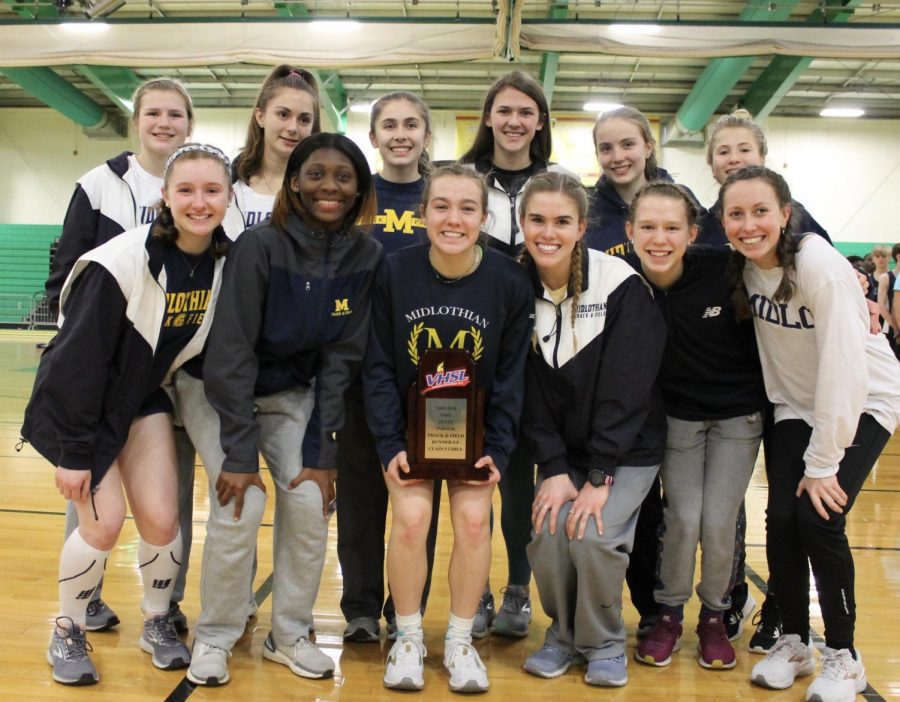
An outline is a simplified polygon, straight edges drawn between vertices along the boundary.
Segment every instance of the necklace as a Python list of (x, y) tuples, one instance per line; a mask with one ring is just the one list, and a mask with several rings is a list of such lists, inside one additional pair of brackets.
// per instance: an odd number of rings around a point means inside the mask
[(462, 274), (456, 277), (452, 277), (445, 276), (438, 271), (433, 262), (432, 253), (432, 248), (429, 248), (428, 256), (429, 262), (436, 277), (439, 281), (448, 284), (454, 283), (472, 274), (478, 267), (482, 259), (482, 251), (481, 246), (476, 245), (473, 250), (473, 260), (469, 269)]
[(209, 249), (204, 250), (199, 256), (196, 263), (192, 266), (182, 250), (176, 246), (176, 249), (179, 253), (189, 270), (189, 279), (193, 279), (195, 275), (195, 272), (204, 260)]

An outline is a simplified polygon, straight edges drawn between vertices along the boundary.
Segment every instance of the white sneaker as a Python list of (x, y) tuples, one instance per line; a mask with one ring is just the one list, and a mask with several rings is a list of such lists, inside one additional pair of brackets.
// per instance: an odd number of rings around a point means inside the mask
[(823, 652), (822, 667), (818, 676), (807, 689), (806, 696), (807, 702), (854, 702), (857, 693), (862, 693), (867, 687), (866, 673), (858, 650), (855, 660), (847, 649), (836, 650), (826, 647)]
[(195, 641), (192, 653), (191, 662), (186, 675), (188, 679), (195, 684), (213, 687), (226, 684), (230, 678), (227, 666), (227, 658), (231, 656), (230, 651), (208, 644), (203, 643), (199, 641)]
[(488, 691), (489, 683), (485, 667), (476, 649), (472, 645), (456, 641), (447, 641), (445, 645), (444, 665), (450, 674), (449, 687), (451, 691), (469, 693)]
[(420, 638), (413, 636), (401, 636), (394, 643), (387, 658), (383, 680), (383, 685), (387, 688), (407, 690), (422, 690), (424, 686), (424, 658), (427, 653), (423, 642)]
[(750, 676), (752, 682), (765, 687), (776, 689), (785, 689), (791, 687), (796, 677), (809, 675), (815, 672), (815, 663), (812, 647), (803, 643), (797, 634), (787, 634), (781, 636), (769, 651), (765, 658), (754, 666)]

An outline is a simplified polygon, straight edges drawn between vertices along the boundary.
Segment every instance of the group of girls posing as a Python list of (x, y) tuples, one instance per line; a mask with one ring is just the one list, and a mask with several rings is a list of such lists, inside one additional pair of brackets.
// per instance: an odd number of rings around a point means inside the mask
[[(896, 362), (880, 335), (868, 334), (867, 312), (851, 270), (775, 173), (764, 168), (765, 136), (746, 115), (723, 117), (711, 132), (709, 163), (722, 188), (715, 207), (700, 213), (693, 196), (658, 167), (647, 118), (628, 107), (601, 116), (592, 133), (603, 176), (589, 195), (567, 171), (551, 163), (550, 113), (538, 83), (517, 71), (497, 80), (486, 96), (478, 136), (460, 163), (429, 172), (430, 117), (422, 99), (404, 92), (387, 95), (373, 107), (370, 135), (384, 166), (373, 178), (359, 149), (346, 137), (318, 133), (318, 97), (313, 76), (288, 66), (276, 69), (260, 91), (245, 146), (234, 167), (213, 147), (183, 144), (191, 125), (189, 99), (176, 84), (146, 90), (134, 113), (143, 151), (118, 160), (161, 177), (162, 203), (147, 199), (148, 223), (115, 236), (139, 221), (105, 214), (123, 204), (90, 196), (91, 179), (128, 176), (113, 160), (81, 180), (63, 232), (91, 221), (95, 232), (54, 269), (61, 302), (60, 332), (43, 357), (22, 434), (57, 467), (57, 485), (80, 517), (60, 556), (60, 610), (48, 655), (55, 679), (72, 685), (97, 682), (84, 635), (90, 609), (115, 618), (102, 600), (88, 606), (124, 517), (123, 485), (141, 535), (145, 628), (140, 642), (159, 668), (187, 667), (192, 682), (215, 686), (229, 680), (227, 660), (249, 613), (256, 540), (266, 498), (257, 456), (265, 456), (276, 487), (273, 623), (262, 654), (307, 678), (329, 677), (335, 665), (309, 638), (337, 479), (338, 549), (344, 574), (345, 641), (378, 641), (382, 612), (394, 638), (383, 678), (386, 687), (418, 690), (424, 687), (423, 611), (433, 556), (440, 482), (407, 479), (405, 396), (425, 349), (454, 346), (471, 352), (485, 397), (484, 481), (447, 481), (454, 538), (444, 662), (452, 691), (483, 692), (490, 682), (471, 637), (529, 633), (531, 568), (550, 625), (542, 648), (526, 658), (525, 671), (551, 678), (582, 662), (591, 685), (620, 686), (628, 681), (621, 594), (626, 576), (641, 617), (637, 661), (665, 666), (679, 646), (698, 542), (702, 548), (698, 655), (704, 668), (732, 668), (742, 620), (754, 607), (732, 564), (743, 561), (742, 502), (762, 436), (766, 436), (769, 489), (767, 557), (781, 618), (753, 637), (767, 657), (753, 668), (752, 681), (780, 689), (816, 669), (809, 644), (808, 562), (812, 564), (827, 630), (822, 670), (807, 699), (849, 700), (866, 682), (855, 647), (852, 560), (844, 531), (846, 515), (900, 415)], [(174, 409), (207, 468), (211, 501), (201, 578), (201, 610), (192, 654), (181, 644), (174, 582), (182, 561), (173, 419)], [(499, 483), (509, 569), (503, 604), (495, 615), (489, 581), (492, 492)], [(386, 559), (392, 602), (383, 602), (383, 533), (388, 499), (394, 515)], [(735, 250), (690, 245), (699, 239), (721, 244), (723, 234)], [(70, 393), (76, 367), (82, 392)], [(222, 273), (226, 234), (233, 241)], [(663, 514), (657, 472), (667, 498)], [(120, 301), (100, 306), (100, 294)]]

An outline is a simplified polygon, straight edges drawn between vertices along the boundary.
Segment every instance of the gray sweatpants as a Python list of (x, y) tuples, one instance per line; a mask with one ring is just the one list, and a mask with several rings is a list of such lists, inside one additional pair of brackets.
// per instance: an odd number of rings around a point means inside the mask
[(761, 412), (723, 420), (687, 421), (668, 416), (668, 434), (666, 455), (660, 473), (666, 501), (659, 571), (661, 586), (653, 595), (658, 603), (673, 606), (683, 605), (689, 600), (694, 576), (697, 544), (701, 544), (701, 573), (697, 593), (702, 604), (711, 610), (724, 611), (730, 606), (730, 593), (735, 554), (735, 536), (737, 515), (751, 477), (760, 444), (763, 424)]
[[(291, 389), (256, 399), (256, 419), (261, 428), (259, 450), (265, 458), (275, 485), (274, 553), (272, 632), (277, 646), (290, 647), (301, 637), (308, 636), (325, 556), (327, 525), (322, 513), (322, 496), (317, 484), (307, 480), (291, 491), (287, 486), (301, 471), (301, 445), (313, 407), (314, 393), (312, 387)], [(234, 522), (234, 499), (223, 507), (217, 502), (215, 486), (225, 457), (221, 447), (218, 416), (206, 399), (202, 382), (181, 371), (175, 379), (182, 418), (209, 475), (210, 507), (201, 571), (201, 613), (196, 629), (196, 640), (230, 650), (244, 631), (247, 611), (247, 584), (250, 578), (259, 528), (264, 514), (266, 494), (252, 485), (246, 492), (241, 520)]]
[(607, 502), (602, 511), (603, 535), (598, 535), (595, 520), (591, 517), (582, 540), (568, 540), (564, 526), (573, 502), (566, 503), (559, 512), (555, 536), (551, 535), (546, 521), (539, 535), (534, 536), (527, 550), (543, 609), (552, 621), (545, 635), (545, 643), (573, 655), (580, 653), (588, 660), (612, 658), (626, 653), (626, 633), (622, 615), (622, 592), (640, 506), (650, 489), (660, 466), (645, 467), (623, 466), (619, 468)]
[[(196, 454), (193, 444), (184, 429), (176, 427), (174, 433), (177, 464), (179, 525), (182, 539), (182, 558), (172, 595), (172, 601), (179, 604), (183, 601), (192, 543), (192, 531), (194, 474)], [(78, 525), (78, 516), (73, 502), (69, 499), (66, 510), (65, 536), (66, 540)], [(101, 580), (91, 597), (92, 602), (101, 598), (103, 581)]]

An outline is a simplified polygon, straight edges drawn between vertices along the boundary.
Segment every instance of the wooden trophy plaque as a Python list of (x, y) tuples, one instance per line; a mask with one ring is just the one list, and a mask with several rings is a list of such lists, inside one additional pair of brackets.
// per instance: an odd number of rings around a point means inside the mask
[(484, 394), (476, 383), (476, 364), (468, 351), (455, 349), (429, 349), (423, 355), (419, 363), (416, 383), (410, 387), (408, 399), (408, 425), (407, 434), (409, 473), (399, 472), (402, 479), (439, 479), (488, 480), (490, 470), (474, 468), (474, 463), (483, 456)]

